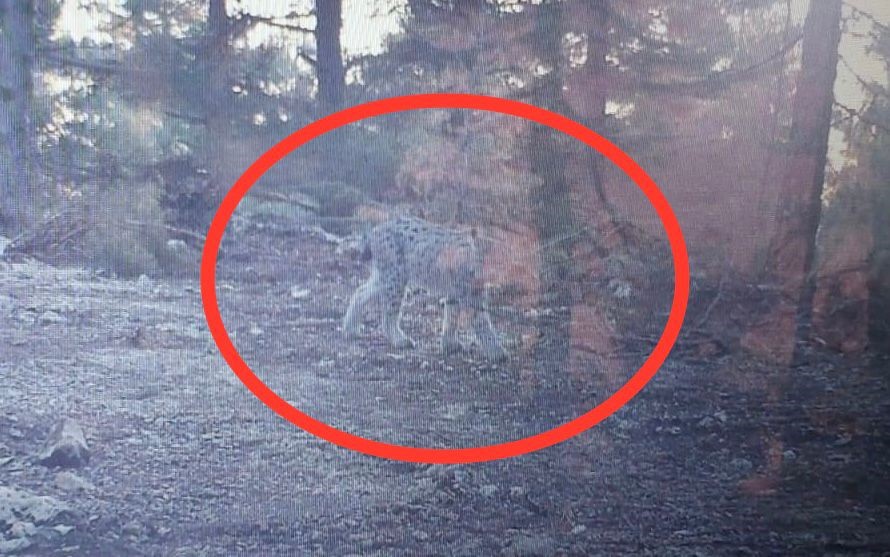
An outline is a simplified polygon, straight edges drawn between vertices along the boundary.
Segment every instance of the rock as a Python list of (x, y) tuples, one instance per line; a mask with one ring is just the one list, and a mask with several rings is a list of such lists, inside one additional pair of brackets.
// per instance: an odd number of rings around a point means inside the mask
[(746, 473), (750, 471), (754, 467), (750, 460), (743, 458), (734, 458), (730, 463), (733, 468), (739, 472)]
[(70, 512), (69, 508), (63, 503), (54, 498), (47, 496), (38, 496), (23, 490), (0, 486), (0, 533), (18, 523), (23, 523), (17, 528), (25, 533), (28, 529), (26, 523), (33, 525), (40, 525), (52, 522), (62, 515)]
[(333, 244), (338, 245), (342, 242), (343, 238), (334, 234), (328, 232), (319, 226), (314, 226), (310, 228), (310, 232), (321, 238), (325, 241)]
[(94, 489), (94, 485), (87, 480), (70, 472), (59, 472), (55, 478), (55, 485), (60, 489), (67, 491), (89, 491)]
[(632, 294), (632, 286), (626, 281), (618, 279), (612, 279), (608, 286), (615, 298), (622, 299), (628, 299)]
[(41, 314), (38, 318), (39, 324), (44, 325), (59, 324), (63, 324), (67, 322), (66, 318), (57, 312), (52, 310), (47, 310)]
[(497, 493), (498, 489), (496, 485), (490, 484), (486, 484), (479, 488), (481, 495), (488, 498), (493, 496)]
[(556, 551), (556, 543), (552, 538), (544, 534), (522, 532), (517, 534), (511, 538), (506, 548), (506, 554), (515, 557), (529, 557), (548, 556), (553, 555)]
[(178, 252), (187, 250), (187, 246), (186, 242), (180, 239), (171, 239), (166, 242), (167, 249), (174, 252)]
[(131, 521), (122, 526), (122, 534), (133, 537), (137, 537), (141, 535), (143, 530), (142, 526), (136, 521)]
[(787, 461), (793, 461), (797, 459), (797, 454), (794, 450), (788, 449), (783, 452), (783, 459)]
[(705, 416), (697, 423), (698, 427), (704, 428), (708, 428), (712, 427), (715, 423), (715, 419), (709, 416)]
[(36, 531), (36, 527), (33, 523), (25, 521), (16, 521), (8, 528), (7, 536), (13, 538), (24, 538), (33, 536)]
[(578, 525), (574, 527), (573, 527), (571, 531), (572, 536), (573, 535), (579, 535), (587, 531), (587, 527), (583, 525)]
[(26, 538), (17, 538), (6, 540), (0, 538), (0, 555), (9, 555), (23, 551), (31, 546), (32, 544), (30, 540)]
[(15, 321), (19, 323), (28, 325), (33, 324), (36, 320), (36, 313), (33, 309), (29, 308), (15, 308), (12, 316)]
[(136, 281), (136, 285), (141, 289), (146, 291), (151, 290), (152, 286), (152, 281), (150, 277), (144, 274), (141, 274)]
[(38, 457), (38, 462), (45, 466), (72, 467), (81, 467), (89, 461), (90, 453), (83, 431), (77, 422), (69, 419), (64, 419), (55, 425), (48, 438), (46, 446)]
[(74, 526), (60, 524), (53, 527), (52, 529), (60, 535), (63, 536), (74, 530)]
[(292, 299), (297, 300), (301, 300), (308, 299), (311, 293), (309, 289), (298, 287), (300, 286), (293, 286), (290, 290), (290, 295)]

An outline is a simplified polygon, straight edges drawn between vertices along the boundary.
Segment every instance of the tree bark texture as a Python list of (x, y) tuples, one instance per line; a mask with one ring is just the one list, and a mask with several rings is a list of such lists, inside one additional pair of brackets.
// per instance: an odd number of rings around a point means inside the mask
[(0, 0), (0, 197), (0, 215), (15, 234), (20, 231), (33, 219), (36, 205), (35, 194), (31, 183), (30, 158), (33, 134), (31, 128), (32, 69), (34, 57), (33, 0)]
[(780, 190), (776, 232), (767, 259), (767, 271), (771, 274), (779, 295), (777, 304), (766, 318), (743, 338), (743, 344), (779, 362), (788, 363), (793, 359), (797, 343), (808, 327), (812, 312), (816, 239), (820, 219), (832, 110), (834, 98), (833, 91), (837, 73), (838, 49), (841, 32), (841, 14), (842, 0), (820, 0), (811, 2), (804, 26), (801, 68), (792, 105), (792, 123), (790, 147), (784, 157), (776, 157), (781, 166), (777, 186)]
[(316, 65), (318, 88), (318, 101), (323, 112), (330, 112), (340, 107), (343, 103), (345, 90), (345, 71), (340, 38), (342, 23), (342, 0), (316, 0)]

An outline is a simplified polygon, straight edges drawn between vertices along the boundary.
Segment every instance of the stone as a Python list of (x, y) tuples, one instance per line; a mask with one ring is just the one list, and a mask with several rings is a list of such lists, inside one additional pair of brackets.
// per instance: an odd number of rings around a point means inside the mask
[(715, 419), (709, 416), (705, 416), (698, 422), (698, 426), (705, 429), (710, 428), (715, 424)]
[(36, 527), (33, 523), (26, 521), (16, 521), (8, 528), (7, 536), (13, 538), (24, 538), (33, 536), (36, 531)]
[(40, 314), (38, 318), (38, 322), (42, 325), (63, 324), (67, 322), (67, 319), (59, 313), (55, 311), (51, 310), (47, 310)]
[(0, 538), (0, 555), (9, 555), (21, 552), (30, 547), (33, 543), (27, 538), (15, 538), (7, 540)]
[(71, 468), (84, 466), (89, 460), (90, 452), (82, 429), (76, 421), (69, 419), (64, 419), (54, 426), (50, 433), (45, 447), (38, 457), (38, 462), (44, 466), (55, 467), (66, 467)]
[(130, 521), (122, 527), (121, 531), (124, 535), (132, 537), (137, 537), (141, 535), (143, 531), (141, 524), (136, 521)]
[(750, 460), (743, 458), (734, 458), (730, 463), (732, 467), (736, 470), (741, 473), (747, 473), (753, 468), (753, 464)]
[(11, 528), (18, 523), (22, 524), (16, 528), (26, 533), (28, 529), (27, 524), (36, 525), (46, 524), (54, 521), (63, 514), (70, 512), (69, 508), (63, 503), (52, 497), (35, 495), (27, 491), (8, 487), (0, 486), (0, 531)]
[(180, 239), (169, 239), (166, 244), (168, 250), (175, 252), (181, 252), (187, 250), (187, 246), (186, 242)]
[(309, 289), (303, 288), (299, 286), (293, 286), (290, 290), (290, 295), (292, 299), (297, 300), (304, 300), (309, 298), (311, 293)]
[(521, 532), (513, 536), (510, 540), (506, 548), (506, 554), (515, 557), (541, 557), (553, 555), (556, 551), (556, 543), (552, 538), (544, 534)]
[(493, 484), (486, 484), (479, 488), (481, 495), (487, 498), (494, 496), (498, 490), (497, 486)]
[(60, 535), (64, 536), (74, 530), (74, 526), (60, 524), (53, 527), (52, 529)]
[(89, 491), (94, 489), (94, 485), (87, 480), (70, 472), (65, 471), (57, 474), (55, 478), (55, 485), (60, 489), (67, 491)]

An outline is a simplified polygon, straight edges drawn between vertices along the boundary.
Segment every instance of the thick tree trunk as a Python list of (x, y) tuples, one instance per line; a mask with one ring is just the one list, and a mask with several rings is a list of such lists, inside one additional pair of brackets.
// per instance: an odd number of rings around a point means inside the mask
[(222, 194), (230, 188), (236, 177), (229, 167), (229, 158), (226, 153), (229, 145), (232, 125), (229, 116), (232, 112), (230, 102), (232, 95), (228, 70), (230, 54), (230, 21), (227, 11), (227, 0), (209, 0), (207, 33), (200, 63), (203, 67), (206, 81), (203, 85), (207, 92), (207, 102), (205, 107), (204, 118), (206, 128), (204, 158), (212, 179), (209, 191), (204, 192), (210, 206), (215, 206)]
[[(569, 116), (602, 134), (609, 135), (609, 121), (605, 112), (609, 88), (604, 86), (612, 76), (606, 58), (611, 45), (607, 42), (611, 13), (606, 0), (574, 0), (564, 3), (563, 25), (564, 31), (586, 36), (586, 59), (583, 63), (566, 69), (562, 96), (570, 111)], [(601, 273), (602, 259), (628, 242), (617, 218), (617, 212), (606, 195), (603, 164), (608, 164), (601, 155), (574, 141), (565, 157), (567, 187), (570, 192), (574, 216), (580, 226), (597, 233), (583, 236), (584, 240), (573, 245), (571, 256), (576, 273), (583, 275)], [(618, 335), (608, 316), (592, 301), (581, 298), (574, 301), (571, 318), (571, 347), (569, 371), (574, 382), (584, 389), (594, 388), (611, 393), (627, 380), (628, 365), (622, 360), (617, 344)]]
[(751, 331), (743, 340), (747, 345), (780, 363), (789, 363), (793, 358), (797, 340), (808, 331), (812, 309), (816, 239), (821, 213), (821, 199), (824, 181), (833, 102), (833, 89), (837, 71), (838, 47), (841, 31), (841, 0), (819, 0), (811, 2), (804, 28), (801, 69), (792, 106), (791, 144), (787, 155), (781, 158), (781, 176), (777, 185), (780, 189), (777, 228), (768, 257), (767, 270), (771, 273), (780, 296), (772, 314), (763, 321), (765, 326)]
[[(573, 301), (572, 288), (573, 270), (571, 238), (575, 235), (576, 223), (565, 165), (569, 140), (554, 130), (536, 125), (532, 130), (529, 146), (533, 173), (542, 181), (532, 195), (534, 222), (539, 240), (539, 271), (542, 307), (551, 311), (542, 312), (538, 325), (539, 337), (535, 352), (535, 361), (537, 369), (558, 375), (568, 371), (571, 348), (571, 329)], [(541, 78), (533, 99), (534, 104), (565, 114), (569, 112), (562, 94), (565, 70), (561, 49), (563, 7), (557, 4), (541, 6), (536, 20), (538, 27), (534, 39), (538, 43), (543, 61), (551, 67), (551, 71)]]
[(834, 98), (834, 84), (837, 76), (838, 50), (841, 34), (842, 0), (821, 0), (812, 2), (806, 23), (803, 44), (802, 73), (793, 105), (792, 145), (802, 153), (812, 157), (815, 164), (810, 186), (803, 199), (806, 204), (797, 224), (805, 245), (802, 264), (804, 279), (799, 307), (798, 327), (805, 331), (810, 325), (815, 284), (814, 266), (817, 236), (822, 210), (822, 200)]
[(318, 87), (318, 94), (317, 98), (322, 112), (329, 112), (335, 110), (341, 106), (343, 102), (345, 89), (345, 69), (342, 54), (340, 36), (342, 25), (342, 0), (316, 0), (316, 64)]
[(31, 180), (30, 155), (32, 146), (31, 113), (32, 81), (32, 70), (34, 55), (33, 0), (0, 0), (0, 215), (14, 233), (21, 231), (33, 220), (36, 204)]
[(208, 37), (214, 46), (225, 48), (228, 41), (228, 33), (229, 21), (227, 13), (226, 0), (210, 0), (208, 12)]
[[(784, 155), (775, 157), (779, 202), (776, 233), (767, 258), (767, 270), (776, 287), (778, 299), (767, 315), (758, 315), (758, 321), (742, 338), (742, 345), (755, 355), (775, 364), (777, 373), (767, 378), (766, 393), (770, 408), (777, 408), (788, 380), (786, 365), (791, 364), (797, 355), (798, 341), (807, 330), (812, 312), (814, 263), (816, 248), (816, 236), (821, 216), (821, 198), (824, 184), (841, 26), (841, 0), (812, 0), (804, 28), (801, 69), (792, 103), (791, 145)], [(775, 489), (782, 477), (783, 445), (781, 433), (768, 426), (765, 432), (765, 465), (761, 471), (740, 482), (741, 491), (751, 494), (768, 493)], [(777, 417), (766, 422), (785, 423), (787, 419)]]

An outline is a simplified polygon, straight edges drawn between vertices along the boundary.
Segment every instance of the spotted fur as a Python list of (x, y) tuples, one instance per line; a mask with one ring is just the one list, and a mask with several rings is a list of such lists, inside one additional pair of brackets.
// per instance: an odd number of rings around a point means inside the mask
[(444, 312), (441, 336), (442, 351), (449, 352), (462, 348), (458, 338), (458, 322), (463, 315), (468, 318), (482, 354), (492, 360), (504, 359), (506, 353), (490, 321), (482, 273), (482, 257), (476, 246), (474, 235), (442, 227), (417, 218), (401, 217), (376, 226), (359, 242), (358, 251), (370, 258), (372, 267), (370, 278), (355, 291), (343, 320), (343, 330), (349, 339), (358, 335), (361, 322), (371, 304), (379, 306), (382, 311), (382, 329), (391, 345), (398, 348), (414, 347), (414, 343), (403, 331), (400, 326), (404, 298), (409, 288), (420, 288), (444, 300)]

